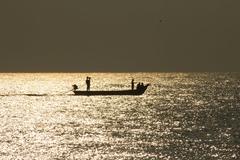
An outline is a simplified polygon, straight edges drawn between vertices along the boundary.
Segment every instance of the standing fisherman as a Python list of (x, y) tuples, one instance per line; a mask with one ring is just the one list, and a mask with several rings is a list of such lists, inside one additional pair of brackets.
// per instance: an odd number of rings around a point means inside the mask
[(131, 84), (131, 89), (134, 90), (134, 79), (132, 79)]
[(87, 91), (90, 91), (90, 79), (92, 78), (88, 77), (86, 79)]

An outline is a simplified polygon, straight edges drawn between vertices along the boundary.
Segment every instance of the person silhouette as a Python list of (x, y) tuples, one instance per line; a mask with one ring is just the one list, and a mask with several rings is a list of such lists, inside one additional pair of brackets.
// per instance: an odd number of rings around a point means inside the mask
[(88, 77), (86, 79), (87, 91), (90, 91), (90, 79), (92, 78)]
[(140, 85), (140, 86), (141, 91), (144, 87), (144, 84), (142, 82)]
[(137, 85), (136, 89), (139, 90), (140, 88), (140, 81)]
[(134, 90), (134, 79), (132, 79), (131, 84), (131, 89)]
[(73, 86), (72, 84), (73, 90), (74, 91), (75, 91), (79, 88), (78, 87), (75, 83)]

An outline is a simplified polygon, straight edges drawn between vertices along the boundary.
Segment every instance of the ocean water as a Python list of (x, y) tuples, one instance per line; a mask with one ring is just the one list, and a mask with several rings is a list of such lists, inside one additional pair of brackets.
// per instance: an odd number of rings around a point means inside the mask
[[(0, 159), (53, 159), (57, 160), (64, 159), (157, 159), (169, 160), (174, 159), (240, 159), (240, 73), (70, 73), (0, 73)], [(75, 96), (70, 92), (72, 84), (78, 84), (82, 90), (86, 90), (85, 81), (86, 76), (92, 77), (91, 90), (98, 90), (129, 89), (132, 77), (137, 82), (152, 83), (143, 96)]]

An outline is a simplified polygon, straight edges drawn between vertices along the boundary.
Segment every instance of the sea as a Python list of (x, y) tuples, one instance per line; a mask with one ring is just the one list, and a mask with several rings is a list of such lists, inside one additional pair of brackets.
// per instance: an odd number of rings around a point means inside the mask
[[(240, 73), (140, 73), (0, 73), (0, 159), (5, 160), (34, 160), (90, 160), (117, 160), (149, 159), (176, 160), (234, 160), (240, 159)], [(91, 77), (91, 90), (113, 90), (130, 89), (132, 77), (136, 83), (141, 82), (151, 84), (143, 95), (137, 96), (75, 96), (72, 91), (72, 84), (77, 84), (80, 90), (86, 90), (85, 80), (87, 76)]]

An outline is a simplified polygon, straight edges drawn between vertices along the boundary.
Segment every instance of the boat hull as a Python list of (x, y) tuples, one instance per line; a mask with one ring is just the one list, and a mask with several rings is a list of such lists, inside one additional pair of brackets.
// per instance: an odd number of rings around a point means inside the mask
[(147, 84), (146, 87), (145, 85), (142, 89), (134, 90), (124, 90), (108, 91), (83, 91), (77, 90), (73, 91), (75, 95), (86, 96), (100, 96), (115, 95), (140, 95), (144, 94), (144, 93), (146, 90), (148, 86)]

